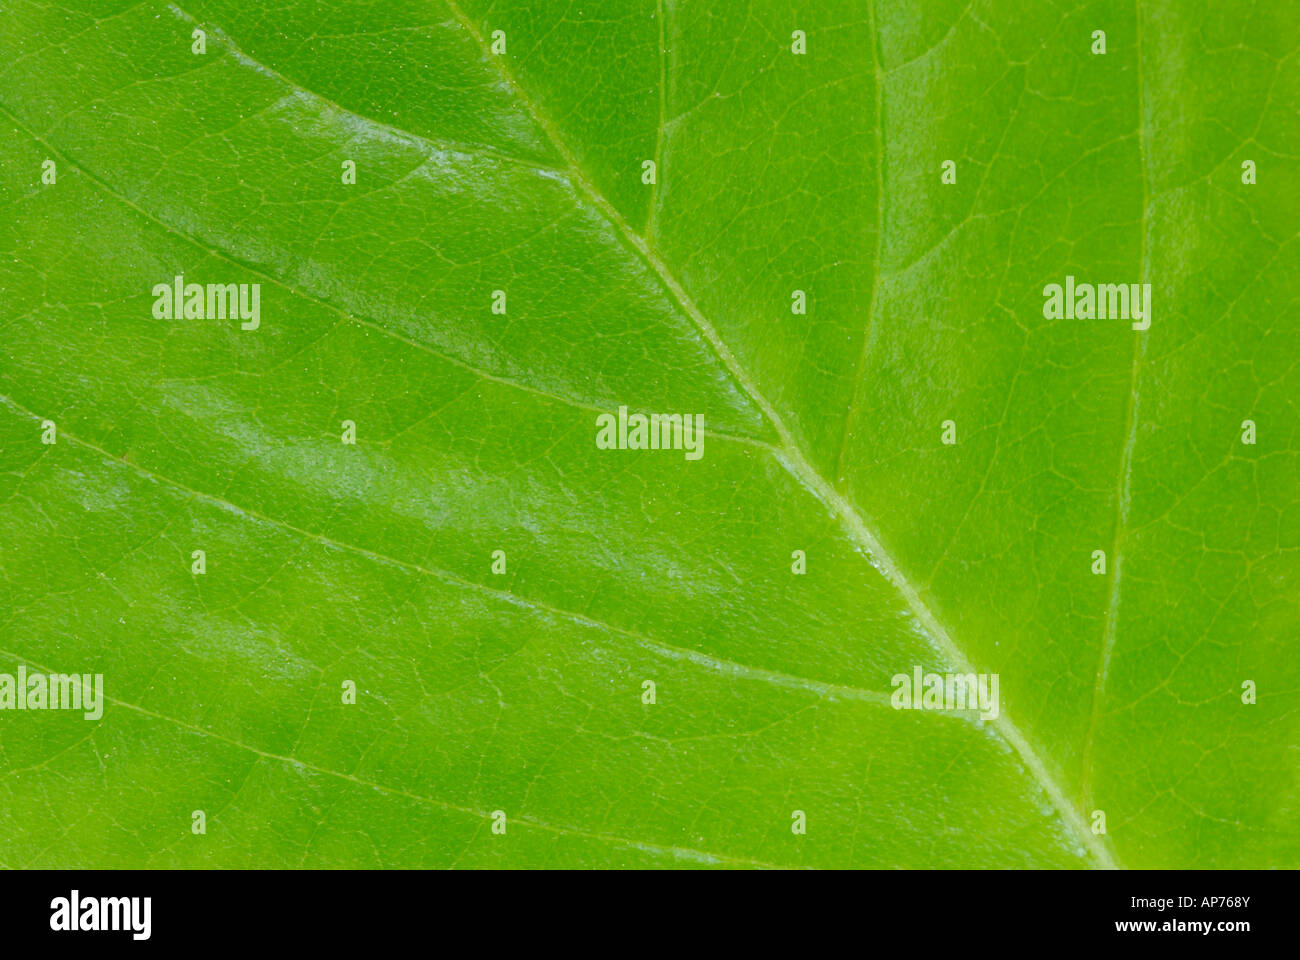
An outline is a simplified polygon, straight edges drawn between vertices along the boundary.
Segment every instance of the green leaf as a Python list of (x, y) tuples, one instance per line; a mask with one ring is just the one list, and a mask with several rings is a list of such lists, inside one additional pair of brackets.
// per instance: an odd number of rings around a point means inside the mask
[[(68, 710), (0, 711), (0, 863), (12, 867), (384, 866), (1298, 867), (1297, 800), (1298, 433), (1299, 23), (1285, 4), (934, 2), (556, 4), (534, 0), (250, 4), (231, 1), (14, 3), (0, 20), (0, 291), (0, 670), (104, 675), (103, 717)], [(597, 416), (620, 409), (703, 416), (702, 452), (599, 449)], [(1152, 284), (1151, 321), (1047, 318), (1044, 288), (1071, 276), (1081, 283)], [(998, 713), (891, 707), (896, 677), (917, 671), (997, 674)], [(260, 284), (259, 320), (156, 317), (156, 284)]]

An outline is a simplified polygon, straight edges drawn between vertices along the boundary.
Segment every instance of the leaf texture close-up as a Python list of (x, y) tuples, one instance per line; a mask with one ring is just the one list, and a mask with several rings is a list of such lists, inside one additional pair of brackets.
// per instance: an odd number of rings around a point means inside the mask
[[(304, 0), (2, 0), (0, 36), (0, 866), (12, 868), (666, 868), (1300, 868), (1300, 460), (1300, 20), (1292, 3), (831, 0)], [(59, 709), (26, 681), (69, 674), (87, 702), (102, 677), (100, 709)], [(930, 678), (974, 677), (989, 700), (952, 706)]]

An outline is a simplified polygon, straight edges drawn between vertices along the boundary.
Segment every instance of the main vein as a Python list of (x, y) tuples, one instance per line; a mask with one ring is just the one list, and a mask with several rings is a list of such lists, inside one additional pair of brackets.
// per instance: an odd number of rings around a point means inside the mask
[[(456, 0), (445, 0), (446, 6), (478, 43), (484, 61), (493, 69), (549, 138), (569, 168), (566, 174), (584, 197), (610, 221), (624, 240), (654, 272), (730, 372), (772, 424), (783, 446), (773, 454), (791, 474), (841, 520), (851, 538), (867, 555), (873, 566), (896, 588), (940, 652), (961, 672), (975, 672), (966, 656), (865, 522), (855, 506), (836, 490), (809, 461), (795, 435), (653, 247), (627, 223), (624, 217), (591, 181), (549, 117), (539, 109), (501, 58), (492, 54), (479, 27), (461, 10)], [(1053, 802), (1069, 829), (1088, 848), (1101, 867), (1116, 869), (1119, 865), (1105, 842), (1093, 834), (1081, 812), (1066, 795), (1053, 772), (1004, 709), (992, 724), (1014, 749)]]

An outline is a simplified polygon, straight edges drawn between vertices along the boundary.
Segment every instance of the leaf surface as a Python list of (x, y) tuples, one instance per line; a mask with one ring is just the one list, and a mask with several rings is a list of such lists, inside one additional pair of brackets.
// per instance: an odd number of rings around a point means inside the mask
[[(0, 249), (0, 669), (103, 673), (109, 702), (99, 722), (66, 712), (0, 714), (0, 862), (11, 867), (379, 866), (1296, 867), (1297, 619), (1297, 258), (1300, 25), (1283, 4), (1089, 4), (825, 2), (557, 4), (534, 0), (248, 4), (231, 0), (53, 5), (15, 0), (0, 23), (0, 199), (8, 224)], [(891, 679), (914, 669), (998, 674), (999, 717), (890, 707)], [(596, 415), (618, 409), (704, 415), (703, 455), (596, 448)], [(1070, 275), (1092, 283), (1152, 283), (1153, 321), (1045, 319), (1042, 289)], [(153, 288), (180, 274), (192, 283), (261, 284), (261, 321), (155, 318)]]

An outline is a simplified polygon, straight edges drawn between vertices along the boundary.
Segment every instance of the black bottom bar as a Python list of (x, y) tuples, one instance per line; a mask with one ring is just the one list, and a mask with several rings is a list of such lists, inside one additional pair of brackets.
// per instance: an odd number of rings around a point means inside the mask
[(773, 948), (786, 939), (803, 940), (802, 952), (842, 952), (830, 944), (845, 936), (860, 946), (892, 945), (964, 950), (1010, 945), (1043, 946), (1045, 936), (1068, 946), (1126, 942), (1182, 950), (1195, 944), (1229, 949), (1261, 936), (1281, 937), (1289, 928), (1295, 874), (1257, 872), (1169, 872), (1073, 873), (1020, 872), (692, 873), (464, 873), (339, 871), (331, 872), (132, 872), (37, 871), (0, 873), (0, 914), (6, 946), (25, 944), (224, 946), (358, 947), (409, 939), (430, 945), (498, 945), (522, 937), (532, 949), (590, 943), (594, 949), (615, 953), (653, 943), (731, 946), (756, 939)]

